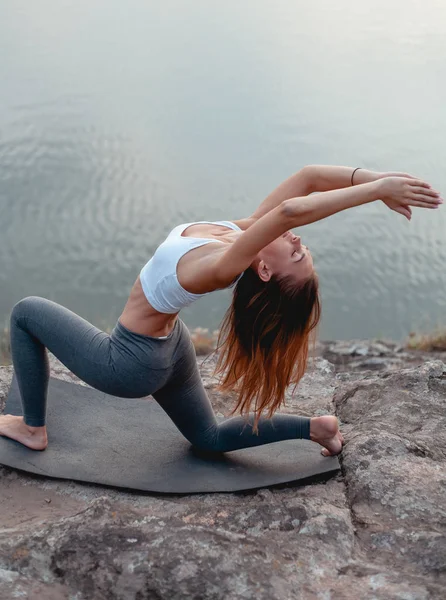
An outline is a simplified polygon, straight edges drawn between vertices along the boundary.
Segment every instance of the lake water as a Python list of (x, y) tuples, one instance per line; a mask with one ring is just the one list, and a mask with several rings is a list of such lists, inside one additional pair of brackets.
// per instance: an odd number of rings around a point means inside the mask
[[(442, 0), (305, 0), (224, 0), (142, 0), (77, 2), (64, 0), (5, 0), (0, 7), (0, 320), (6, 324), (13, 304), (26, 295), (40, 295), (61, 303), (102, 327), (115, 324), (137, 274), (172, 227), (181, 222), (208, 219), (234, 219), (249, 215), (272, 188), (306, 163), (358, 165), (378, 170), (403, 170), (418, 175), (446, 194), (446, 3)], [(446, 325), (446, 207), (436, 211), (416, 210), (411, 223), (377, 203), (338, 215), (300, 230), (304, 242), (311, 248), (321, 281), (323, 306), (322, 339), (386, 336), (403, 339), (410, 330)], [(206, 297), (182, 313), (187, 325), (216, 328), (230, 298), (227, 291)]]

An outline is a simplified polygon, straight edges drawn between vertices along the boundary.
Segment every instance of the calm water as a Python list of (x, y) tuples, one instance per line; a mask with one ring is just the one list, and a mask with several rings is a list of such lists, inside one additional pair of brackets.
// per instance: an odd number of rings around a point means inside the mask
[[(446, 3), (442, 0), (305, 0), (227, 0), (213, 3), (208, 0), (38, 1), (3, 0), (0, 7), (0, 321), (6, 322), (14, 302), (27, 295), (41, 295), (64, 304), (101, 327), (115, 324), (138, 272), (170, 229), (180, 222), (205, 219), (234, 219), (249, 215), (273, 187), (305, 163), (344, 164), (382, 170), (406, 170), (424, 178), (446, 195)], [(403, 337), (412, 329), (446, 325), (446, 209), (416, 212), (411, 224), (379, 203), (341, 214), (301, 230), (303, 239), (312, 249), (322, 285), (323, 315), (321, 338), (343, 338), (376, 336)], [(183, 313), (187, 325), (217, 328), (230, 294), (221, 293), (205, 298)]]

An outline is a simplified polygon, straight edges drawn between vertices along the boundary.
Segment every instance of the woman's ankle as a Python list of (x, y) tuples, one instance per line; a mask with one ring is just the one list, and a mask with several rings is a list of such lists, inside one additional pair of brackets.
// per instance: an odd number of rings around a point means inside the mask
[(46, 425), (38, 426), (30, 425), (25, 422), (27, 421), (23, 421), (26, 426), (29, 432), (29, 433), (34, 434), (45, 433), (46, 431)]

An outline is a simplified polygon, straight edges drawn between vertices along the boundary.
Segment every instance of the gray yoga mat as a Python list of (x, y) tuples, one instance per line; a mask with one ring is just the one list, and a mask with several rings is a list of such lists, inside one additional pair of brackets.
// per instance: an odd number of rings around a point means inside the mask
[[(0, 436), (0, 464), (44, 476), (90, 482), (131, 489), (167, 493), (227, 492), (251, 489), (304, 479), (339, 470), (340, 466), (336, 457), (324, 457), (320, 454), (321, 446), (308, 440), (290, 440), (222, 454), (212, 454), (195, 451), (156, 402), (152, 399), (125, 399), (108, 395), (80, 385), (50, 378), (47, 418), (49, 445), (44, 452), (33, 451), (12, 440)], [(4, 412), (18, 415), (22, 414), (18, 385), (14, 376)]]

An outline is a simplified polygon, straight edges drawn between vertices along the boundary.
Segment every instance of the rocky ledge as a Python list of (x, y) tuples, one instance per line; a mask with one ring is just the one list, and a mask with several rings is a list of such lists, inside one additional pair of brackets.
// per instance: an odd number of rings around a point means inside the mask
[[(318, 354), (294, 396), (290, 393), (283, 411), (308, 415), (337, 414), (347, 442), (340, 457), (342, 468), (340, 474), (301, 486), (291, 485), (240, 493), (180, 496), (134, 494), (91, 485), (44, 479), (0, 467), (0, 598), (96, 600), (232, 600), (245, 599), (268, 600), (394, 600), (425, 600), (446, 598), (446, 366), (441, 357), (408, 352), (394, 343), (357, 341), (320, 344)], [(234, 398), (217, 393), (212, 375), (213, 361), (198, 359), (216, 411), (227, 416)], [(11, 367), (0, 367), (0, 405), (2, 409), (12, 376)], [(52, 359), (52, 375), (72, 381), (74, 376)]]

